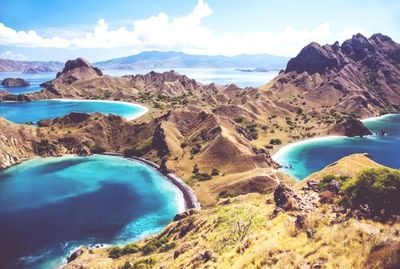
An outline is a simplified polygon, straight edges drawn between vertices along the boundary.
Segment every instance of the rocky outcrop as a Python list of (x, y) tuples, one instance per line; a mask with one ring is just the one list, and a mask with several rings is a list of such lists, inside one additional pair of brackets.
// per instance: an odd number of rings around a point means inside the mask
[(0, 117), (0, 168), (6, 168), (15, 164), (19, 163), (28, 158), (34, 156), (34, 152), (32, 143), (37, 140), (36, 128), (32, 126), (26, 125), (18, 125), (8, 121)]
[(304, 102), (311, 107), (326, 106), (334, 110), (354, 114), (361, 117), (374, 116), (384, 113), (395, 113), (400, 111), (400, 56), (400, 44), (381, 34), (375, 34), (368, 38), (358, 34), (340, 44), (337, 42), (331, 45), (322, 46), (316, 43), (312, 43), (307, 46), (295, 57), (288, 62), (285, 72), (279, 75), (272, 87), (275, 97), (280, 100), (290, 102), (290, 96), (301, 95)]
[(91, 65), (88, 61), (82, 58), (78, 58), (74, 60), (69, 60), (65, 63), (65, 67), (64, 68), (61, 72), (57, 73), (57, 78), (63, 74), (73, 71), (78, 71), (75, 69), (82, 69), (80, 70), (86, 69), (90, 69), (94, 71), (98, 76), (102, 76), (103, 74), (100, 69)]
[(298, 208), (299, 204), (299, 203), (301, 199), (297, 193), (295, 192), (289, 187), (284, 184), (279, 184), (276, 188), (274, 192), (274, 199), (276, 206), (276, 207), (280, 208), (284, 210), (294, 210)]
[(73, 112), (65, 116), (47, 120), (42, 120), (38, 122), (38, 126), (41, 127), (48, 127), (56, 125), (66, 125), (80, 123), (86, 121), (90, 116), (90, 114), (86, 113)]
[(29, 86), (30, 84), (29, 82), (21, 78), (6, 78), (0, 83), (5, 87), (22, 87)]
[(362, 137), (363, 136), (372, 134), (369, 130), (360, 120), (354, 119), (348, 119), (343, 122), (338, 124), (331, 129), (333, 133), (347, 136), (351, 137), (358, 136)]
[(285, 72), (290, 72), (294, 71), (298, 73), (307, 72), (311, 75), (315, 73), (319, 73), (321, 74), (327, 72), (331, 70), (337, 70), (342, 67), (345, 63), (343, 57), (337, 57), (338, 44), (336, 43), (332, 46), (321, 46), (317, 43), (313, 42), (301, 50), (301, 51), (296, 57), (291, 59), (288, 63)]
[(90, 250), (86, 247), (82, 247), (80, 248), (74, 252), (67, 258), (67, 262), (69, 263), (75, 260), (89, 251)]

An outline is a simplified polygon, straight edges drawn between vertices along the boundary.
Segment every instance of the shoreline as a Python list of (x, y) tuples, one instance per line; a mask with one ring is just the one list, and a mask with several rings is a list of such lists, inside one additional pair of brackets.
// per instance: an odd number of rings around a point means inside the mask
[[(342, 135), (325, 135), (323, 136), (315, 137), (296, 141), (282, 146), (270, 157), (282, 167), (278, 170), (285, 169), (285, 167), (280, 163), (283, 161), (282, 157), (286, 155), (290, 151), (299, 146), (308, 144), (316, 142), (320, 142), (334, 140), (338, 139), (355, 138)], [(359, 121), (366, 122), (370, 122), (380, 120), (382, 120), (388, 117), (396, 115), (400, 115), (400, 112), (399, 114), (393, 113), (383, 115), (365, 118), (366, 119), (362, 119)], [(372, 138), (376, 135), (373, 134), (371, 135), (364, 136), (367, 137)], [(303, 179), (299, 179), (295, 178), (297, 182), (298, 181)], [(284, 171), (283, 172), (287, 174), (287, 173), (288, 172)]]
[(166, 173), (160, 169), (159, 165), (149, 160), (139, 157), (131, 156), (133, 157), (125, 157), (123, 154), (119, 153), (106, 152), (98, 155), (115, 156), (124, 158), (128, 160), (138, 161), (146, 164), (152, 167), (162, 174), (168, 180), (180, 190), (183, 196), (184, 201), (185, 205), (184, 204), (185, 211), (192, 209), (201, 209), (200, 203), (193, 189), (188, 185), (184, 181), (184, 180), (172, 173)]
[[(92, 99), (94, 100), (88, 99), (82, 99), (62, 98), (54, 98), (52, 99), (45, 99), (33, 100), (36, 101), (50, 101), (71, 102), (89, 102), (102, 103), (119, 104), (128, 106), (133, 107), (139, 108), (143, 111), (141, 111), (137, 113), (133, 116), (126, 117), (122, 116), (123, 117), (130, 121), (131, 120), (137, 119), (149, 112), (149, 108), (141, 104), (137, 103), (133, 103), (125, 101), (104, 100), (98, 99)], [(101, 113), (103, 112), (98, 112)]]
[[(311, 142), (314, 142), (319, 140), (343, 138), (345, 138), (348, 136), (340, 135), (325, 135), (321, 136), (304, 139), (289, 143), (285, 145), (283, 145), (271, 156), (276, 162), (275, 158), (278, 158), (289, 150), (293, 147)], [(393, 113), (388, 113), (390, 114), (386, 114), (378, 116), (370, 117), (363, 119), (359, 121), (365, 122), (378, 120), (395, 115), (400, 115), (400, 112), (399, 114)]]

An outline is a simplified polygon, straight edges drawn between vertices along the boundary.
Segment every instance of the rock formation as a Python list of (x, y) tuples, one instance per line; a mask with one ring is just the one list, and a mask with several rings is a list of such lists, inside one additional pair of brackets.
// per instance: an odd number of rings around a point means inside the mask
[(347, 136), (351, 137), (355, 136), (359, 136), (361, 137), (366, 135), (370, 135), (372, 134), (366, 126), (359, 120), (351, 118), (346, 120), (345, 121), (338, 124), (333, 127), (331, 132), (329, 133), (333, 133)]
[(20, 87), (29, 86), (30, 84), (29, 82), (21, 78), (6, 78), (0, 83), (5, 87)]
[(327, 106), (339, 111), (355, 114), (362, 117), (375, 115), (381, 113), (395, 112), (400, 110), (400, 45), (388, 37), (381, 34), (375, 34), (368, 38), (358, 34), (341, 44), (337, 42), (332, 45), (321, 46), (316, 43), (312, 43), (307, 46), (294, 58), (290, 60), (284, 73), (277, 78), (271, 88), (277, 93), (276, 98), (287, 99), (289, 92), (293, 95), (300, 94), (308, 104), (316, 108), (320, 106)]

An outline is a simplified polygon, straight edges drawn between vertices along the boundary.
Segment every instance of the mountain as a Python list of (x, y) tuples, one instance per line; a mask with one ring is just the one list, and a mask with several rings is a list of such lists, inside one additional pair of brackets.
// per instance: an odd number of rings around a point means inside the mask
[(29, 73), (46, 72), (53, 72), (60, 71), (63, 67), (63, 63), (54, 61), (50, 61), (46, 62), (44, 61), (19, 61), (4, 59), (0, 59), (0, 72), (5, 72), (20, 71)]
[(299, 95), (307, 102), (307, 106), (316, 107), (328, 107), (337, 111), (355, 114), (362, 117), (370, 116), (400, 111), (400, 45), (387, 36), (380, 34), (375, 34), (368, 38), (358, 34), (340, 44), (337, 42), (331, 45), (321, 46), (314, 42), (303, 48), (297, 56), (289, 60), (285, 71), (276, 78), (273, 83), (262, 88), (268, 88), (273, 92), (274, 99), (284, 102), (291, 102), (295, 95)]
[(168, 52), (156, 51), (147, 51), (134, 55), (95, 63), (96, 66), (102, 69), (143, 69), (166, 68), (208, 68), (259, 68), (272, 70), (282, 69), (286, 64), (289, 58), (264, 54), (250, 55), (243, 54), (241, 55), (229, 57), (230, 56), (217, 56), (195, 55), (186, 54), (181, 52), (167, 51)]

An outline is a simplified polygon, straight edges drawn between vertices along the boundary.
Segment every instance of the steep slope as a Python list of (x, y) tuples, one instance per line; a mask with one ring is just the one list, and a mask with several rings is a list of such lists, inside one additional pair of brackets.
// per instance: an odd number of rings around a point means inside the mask
[(312, 43), (307, 46), (294, 58), (288, 62), (285, 72), (279, 75), (274, 84), (265, 86), (273, 92), (273, 98), (288, 102), (293, 101), (293, 97), (300, 96), (302, 101), (307, 103), (306, 108), (319, 110), (325, 107), (333, 108), (336, 112), (351, 113), (363, 117), (398, 111), (400, 110), (400, 45), (395, 42), (388, 37), (381, 34), (374, 34), (368, 39), (359, 33), (341, 45), (337, 42), (332, 45), (321, 46), (316, 43)]

